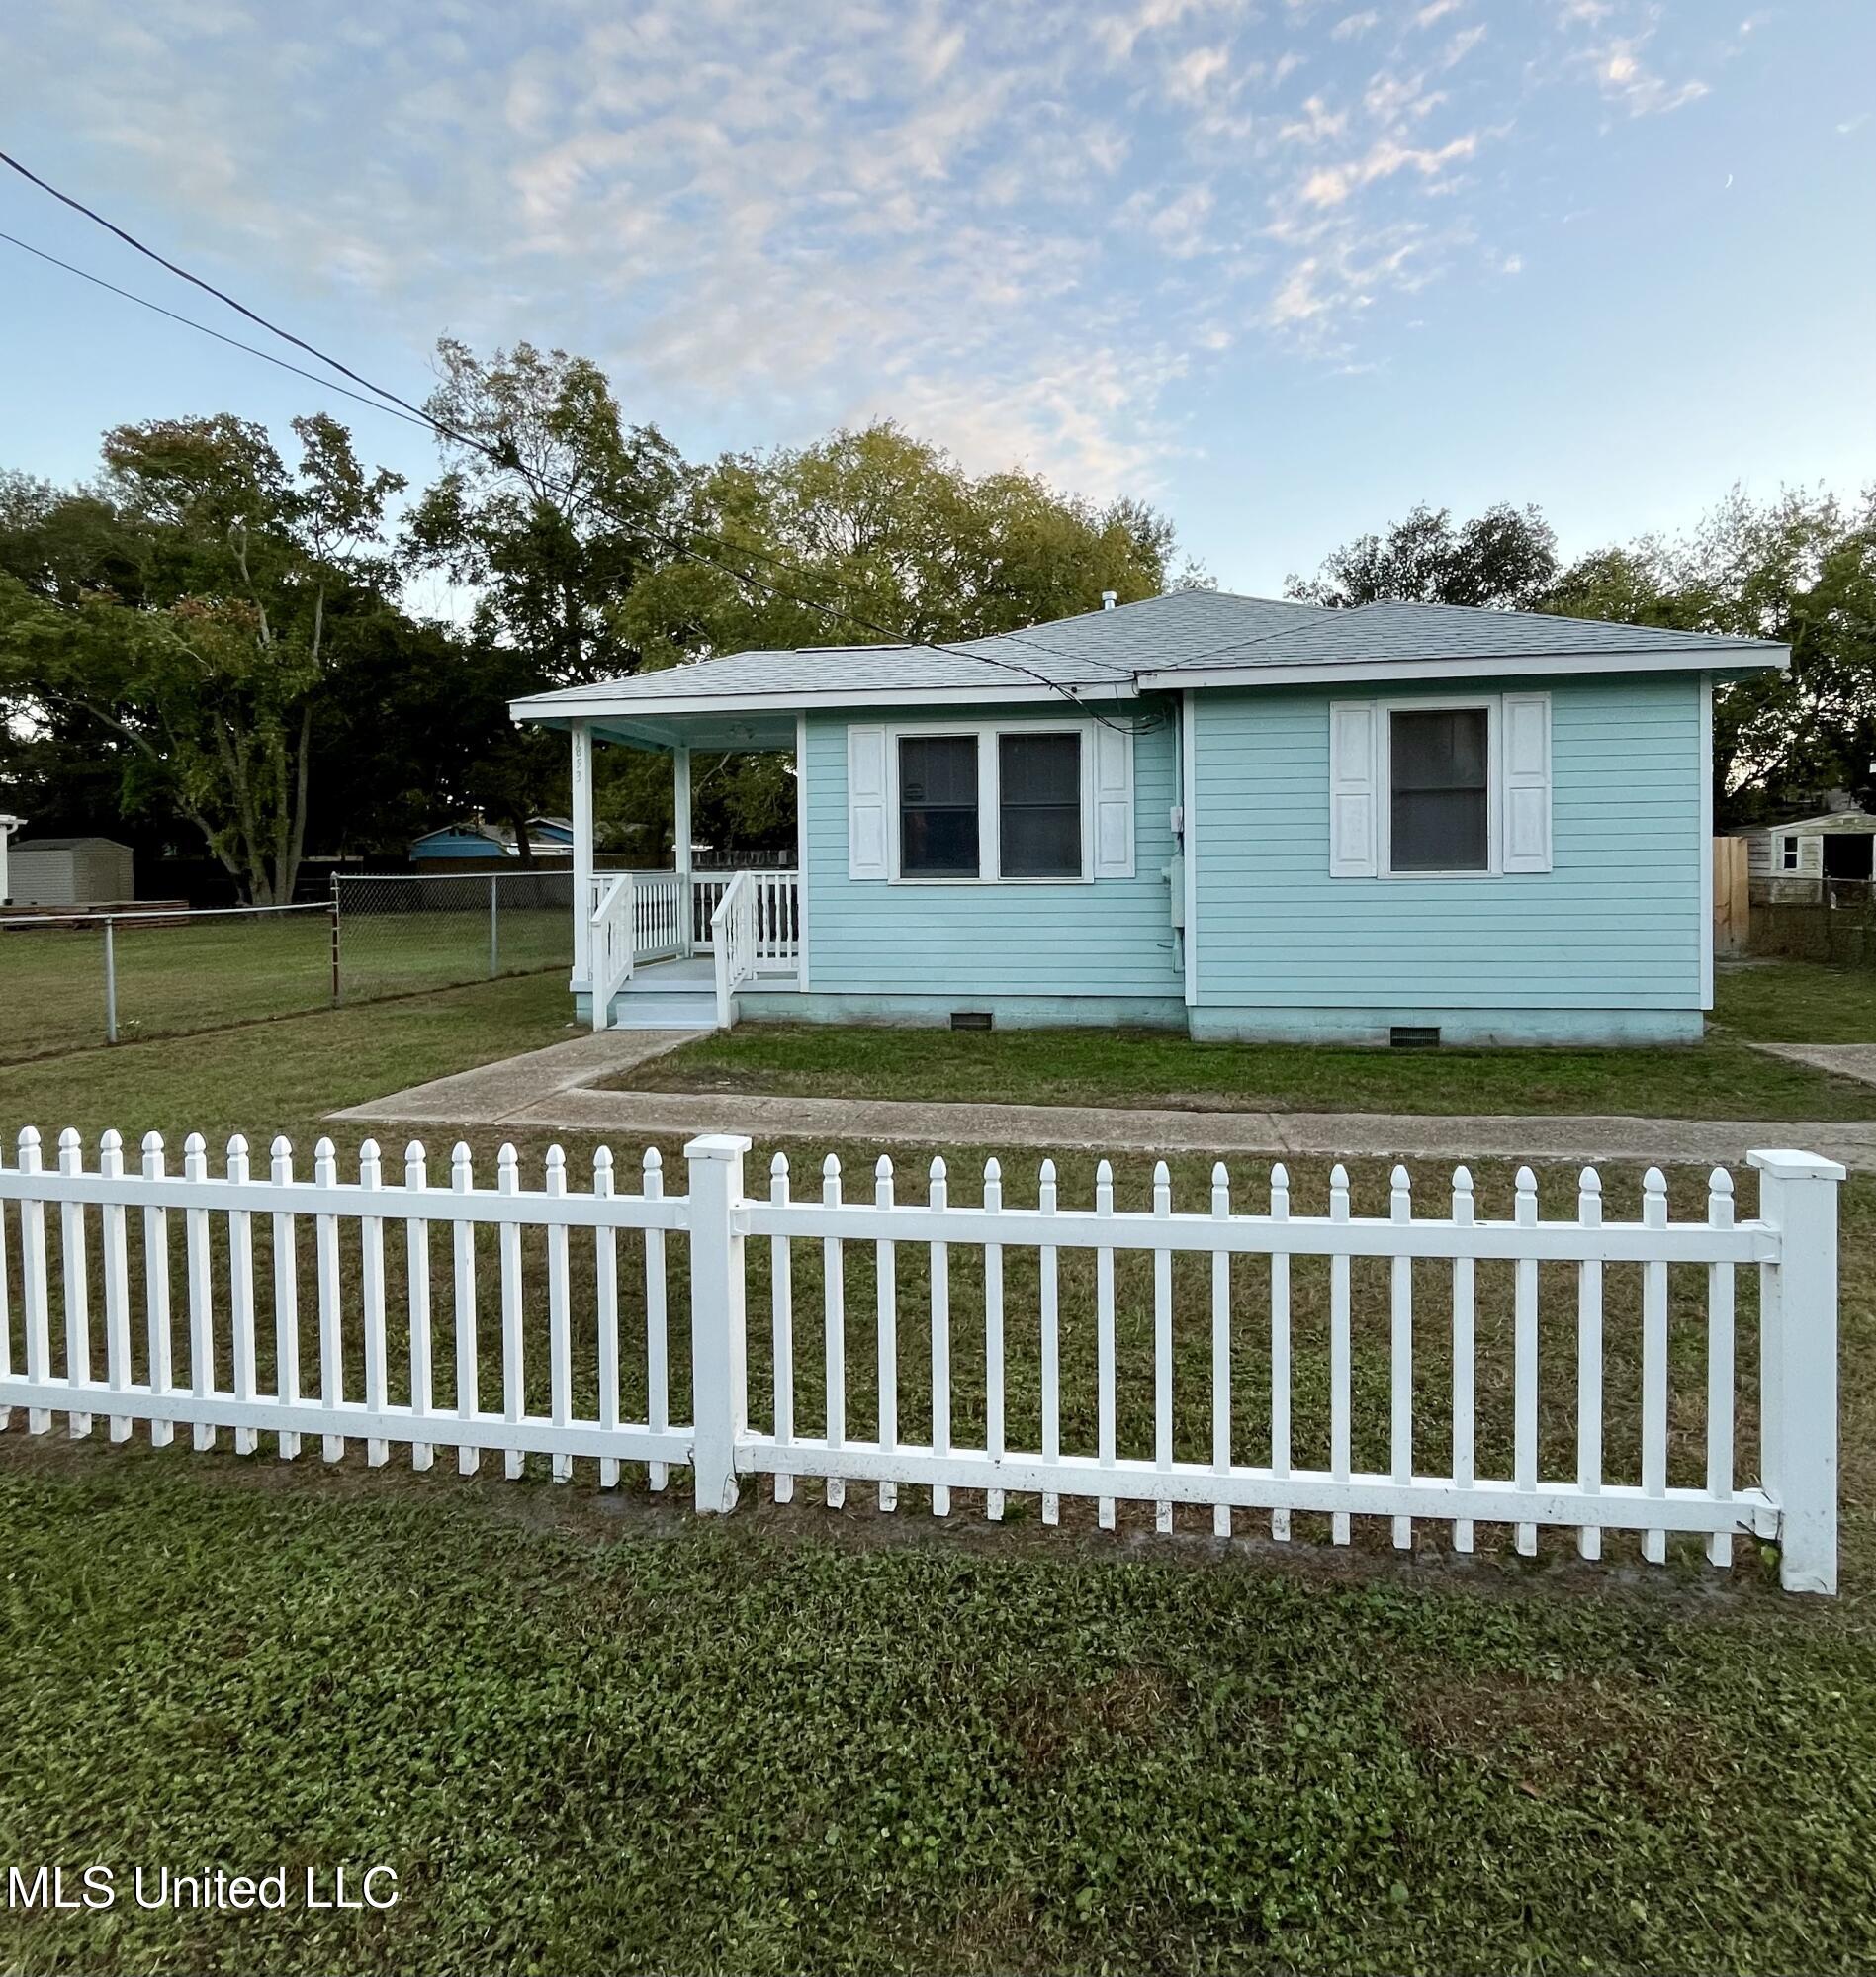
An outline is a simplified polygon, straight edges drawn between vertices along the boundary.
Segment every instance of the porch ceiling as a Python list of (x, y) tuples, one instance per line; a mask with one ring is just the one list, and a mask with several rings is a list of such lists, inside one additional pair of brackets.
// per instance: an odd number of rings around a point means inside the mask
[(796, 716), (791, 710), (726, 711), (722, 712), (637, 716), (631, 719), (595, 718), (589, 723), (595, 739), (642, 750), (667, 753), (684, 746), (695, 752), (765, 751), (793, 753), (796, 745)]

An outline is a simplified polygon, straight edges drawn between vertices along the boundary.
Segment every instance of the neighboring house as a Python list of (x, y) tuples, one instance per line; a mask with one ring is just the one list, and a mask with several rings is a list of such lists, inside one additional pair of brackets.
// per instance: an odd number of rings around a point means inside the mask
[[(517, 856), (517, 843), (512, 830), (480, 822), (459, 822), (431, 831), (410, 842), (407, 854), (414, 861), (445, 860), (483, 860)], [(571, 854), (575, 832), (571, 819), (552, 817), (537, 817), (528, 819), (529, 850), (537, 857), (555, 858)]]
[(1816, 902), (1827, 895), (1826, 881), (1857, 881), (1856, 890), (1865, 890), (1876, 871), (1871, 855), (1876, 847), (1876, 817), (1852, 807), (1738, 833), (1747, 844), (1748, 875), (1755, 903)]
[(134, 899), (133, 849), (100, 836), (16, 839), (11, 848), (8, 882), (12, 889), (12, 903), (19, 906), (59, 906), (128, 903)]
[(479, 824), (463, 823), (442, 827), (420, 836), (408, 846), (408, 855), (414, 861), (446, 860), (500, 859), (512, 855), (512, 845), (494, 830)]
[(514, 716), (571, 731), (576, 841), (576, 995), (587, 999), (596, 965), (615, 1018), (663, 983), (660, 1019), (696, 1020), (697, 962), (643, 966), (624, 982), (616, 914), (631, 911), (638, 956), (671, 952), (655, 928), (681, 919), (700, 943), (710, 912), (667, 913), (660, 888), (704, 886), (687, 868), (629, 894), (591, 872), (591, 746), (597, 740), (673, 756), (679, 847), (687, 844), (690, 752), (772, 749), (793, 754), (798, 795), (799, 878), (758, 875), (738, 891), (724, 945), (720, 1015), (882, 1023), (1152, 1025), (1204, 1037), (1358, 1041), (1658, 1042), (1697, 1038), (1711, 995), (1711, 698), (1714, 682), (1788, 664), (1787, 649), (1765, 642), (1481, 609), (1386, 603), (1347, 610), (1185, 590), (957, 647), (885, 646), (760, 651), (517, 700)]

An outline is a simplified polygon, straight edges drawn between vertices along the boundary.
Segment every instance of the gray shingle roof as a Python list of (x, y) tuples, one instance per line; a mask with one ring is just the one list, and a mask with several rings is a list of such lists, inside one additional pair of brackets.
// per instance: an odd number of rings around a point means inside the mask
[(754, 651), (533, 696), (516, 708), (551, 716), (557, 703), (585, 702), (599, 696), (611, 704), (675, 698), (740, 700), (752, 696), (837, 693), (848, 690), (984, 689), (1034, 683), (1129, 690), (1138, 671), (1189, 664), (1320, 615), (1313, 605), (1187, 589), (1115, 609), (1089, 612), (1008, 634), (938, 646), (895, 644)]
[(1565, 672), (1571, 660), (1665, 652), (1761, 654), (1783, 650), (1765, 642), (1491, 609), (1386, 602), (1346, 610), (1206, 590), (1180, 590), (1111, 610), (1089, 612), (1024, 630), (940, 647), (899, 644), (757, 650), (533, 696), (512, 705), (518, 717), (552, 718), (567, 711), (680, 703), (698, 707), (924, 690), (977, 692), (986, 697), (1036, 684), (1132, 693), (1141, 675), (1189, 671), (1198, 684), (1208, 670), (1425, 661), (1558, 658)]
[(1534, 613), (1386, 600), (1352, 609), (1315, 611), (1309, 619), (1252, 639), (1233, 651), (1213, 654), (1197, 665), (1230, 668), (1401, 661), (1604, 657), (1669, 651), (1705, 652), (1783, 650), (1771, 642)]

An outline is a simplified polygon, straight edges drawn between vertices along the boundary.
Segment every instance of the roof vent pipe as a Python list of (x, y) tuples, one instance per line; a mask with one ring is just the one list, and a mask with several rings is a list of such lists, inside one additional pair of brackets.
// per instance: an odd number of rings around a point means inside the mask
[(1101, 594), (1103, 611), (1115, 610), (1117, 599), (1117, 593), (1112, 589), (1104, 589)]

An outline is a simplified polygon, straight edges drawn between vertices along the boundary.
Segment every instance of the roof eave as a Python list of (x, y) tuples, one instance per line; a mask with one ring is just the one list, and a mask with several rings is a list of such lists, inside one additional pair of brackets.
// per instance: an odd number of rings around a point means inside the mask
[(1762, 647), (1673, 648), (1595, 654), (1542, 654), (1472, 656), (1410, 660), (1362, 660), (1173, 669), (1142, 672), (1136, 678), (1141, 690), (1180, 690), (1339, 682), (1369, 682), (1666, 672), (1745, 673), (1790, 667), (1790, 648), (1768, 645)]
[(852, 706), (885, 707), (959, 706), (1062, 700), (1130, 700), (1138, 696), (1135, 681), (1109, 678), (1099, 681), (1065, 681), (1055, 685), (1014, 680), (1007, 684), (890, 688), (831, 688), (823, 692), (722, 693), (699, 695), (605, 695), (602, 690), (571, 697), (561, 693), (525, 697), (508, 703), (512, 720), (554, 724), (592, 719), (718, 715), (765, 712), (798, 712)]

